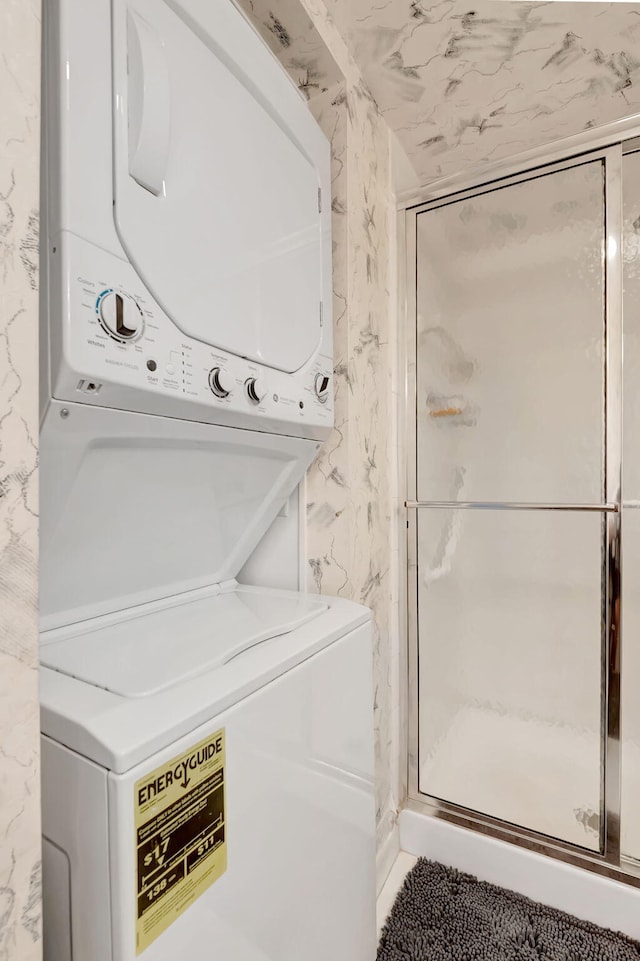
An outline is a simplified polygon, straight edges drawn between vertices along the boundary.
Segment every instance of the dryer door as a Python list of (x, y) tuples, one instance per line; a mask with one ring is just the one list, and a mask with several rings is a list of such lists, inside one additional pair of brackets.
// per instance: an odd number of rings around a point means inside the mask
[[(322, 260), (318, 173), (276, 111), (278, 106), (261, 101), (260, 72), (274, 70), (269, 53), (229, 0), (212, 0), (205, 27), (189, 15), (193, 0), (170, 0), (171, 6), (160, 0), (113, 0), (115, 225), (131, 262), (152, 295), (181, 330), (190, 337), (290, 373), (311, 359), (320, 341)], [(293, 99), (299, 96), (293, 86), (283, 89)]]

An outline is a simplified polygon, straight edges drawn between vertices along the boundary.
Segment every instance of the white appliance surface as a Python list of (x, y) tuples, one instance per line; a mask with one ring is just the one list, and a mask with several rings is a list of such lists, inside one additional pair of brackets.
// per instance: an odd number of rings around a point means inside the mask
[(320, 445), (315, 441), (88, 406), (51, 401), (41, 433), (41, 585), (40, 600), (41, 626), (45, 630), (234, 578), (304, 474)]
[[(202, 620), (221, 597), (220, 586), (216, 586), (49, 632), (42, 635), (41, 718), (42, 732), (104, 767), (122, 773), (307, 658), (370, 619), (369, 610), (344, 599), (304, 595), (294, 592), (238, 586), (225, 598), (239, 607), (270, 610), (271, 624), (267, 639), (248, 645), (239, 630), (232, 643), (245, 649), (230, 660), (225, 657), (225, 636), (217, 638), (216, 620), (210, 619), (208, 639)], [(179, 651), (175, 649), (175, 630), (182, 620)], [(245, 614), (253, 634), (258, 628), (250, 613)], [(182, 680), (168, 685), (172, 668)], [(138, 650), (136, 637), (143, 637), (144, 649)], [(164, 665), (160, 660), (169, 650), (171, 659)], [(105, 642), (103, 651), (95, 641), (96, 635)], [(195, 622), (197, 634), (186, 633)], [(115, 637), (118, 645), (113, 650), (110, 641)], [(297, 618), (302, 625), (291, 629)], [(108, 690), (109, 684), (121, 691)], [(122, 693), (126, 686), (132, 693)]]
[[(226, 738), (225, 789), (226, 872), (141, 953), (147, 961), (169, 961), (184, 956), (193, 961), (208, 961), (212, 956), (239, 961), (375, 961), (375, 829), (374, 825), (371, 630), (367, 611), (348, 602), (326, 599), (330, 609), (299, 629), (253, 648), (223, 666), (160, 695), (124, 699), (51, 670), (43, 670), (43, 765), (45, 869), (48, 890), (69, 890), (69, 923), (47, 925), (45, 912), (45, 961), (69, 961), (68, 948), (71, 944), (73, 961), (132, 961), (136, 956), (136, 914), (141, 894), (138, 885), (134, 807), (136, 782), (222, 728)], [(53, 722), (55, 711), (71, 719), (84, 697), (83, 720), (70, 727), (88, 726), (102, 714), (104, 741), (122, 743), (136, 741), (138, 726), (163, 729), (164, 747), (145, 751), (133, 767), (125, 749), (125, 769), (120, 773), (94, 762), (101, 752), (87, 743), (67, 746)], [(182, 737), (176, 737), (166, 696), (172, 693), (180, 700), (182, 714), (192, 718)], [(193, 703), (205, 704), (208, 689), (208, 708), (197, 721)]]
[(129, 610), (125, 619), (95, 618), (84, 624), (75, 624), (73, 631), (63, 628), (43, 636), (41, 662), (44, 666), (125, 697), (141, 697), (158, 693), (205, 672), (223, 666), (250, 648), (273, 637), (295, 630), (327, 609), (326, 605), (308, 595), (296, 593), (290, 595), (247, 587), (236, 586), (194, 598), (188, 595), (178, 596), (171, 607), (145, 612), (139, 608)]
[(45, 26), (45, 88), (46, 102), (43, 269), (45, 278), (42, 397), (258, 430), (324, 439), (332, 425), (331, 194), (329, 145), (292, 82), (230, 0), (50, 0)]
[[(233, 63), (217, 35), (216, 16), (192, 18), (203, 7), (187, 0), (170, 6), (157, 0), (115, 0), (113, 5), (114, 87), (119, 107), (115, 116), (115, 215), (118, 234), (130, 260), (152, 294), (185, 335), (240, 356), (252, 345), (248, 359), (291, 373), (310, 360), (320, 343), (321, 263), (321, 216), (318, 202), (319, 178), (312, 161), (273, 116), (273, 106), (261, 101), (261, 92), (248, 89), (238, 63)], [(159, 166), (155, 179), (149, 168)]]
[(306, 504), (306, 487), (304, 477), (301, 483), (286, 502), (261, 540), (247, 561), (239, 571), (237, 577), (238, 583), (284, 590), (302, 590), (306, 584), (308, 565), (306, 554), (306, 518), (304, 508)]

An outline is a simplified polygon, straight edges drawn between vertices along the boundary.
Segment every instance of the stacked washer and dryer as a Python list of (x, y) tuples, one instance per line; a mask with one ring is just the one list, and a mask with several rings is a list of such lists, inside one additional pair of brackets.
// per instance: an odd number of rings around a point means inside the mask
[(45, 4), (42, 243), (41, 678), (45, 961), (168, 961), (180, 957), (194, 961), (372, 961), (375, 955), (371, 626), (368, 610), (342, 599), (237, 584), (236, 576), (299, 483), (333, 425), (329, 146), (293, 85), (230, 0), (48, 0)]

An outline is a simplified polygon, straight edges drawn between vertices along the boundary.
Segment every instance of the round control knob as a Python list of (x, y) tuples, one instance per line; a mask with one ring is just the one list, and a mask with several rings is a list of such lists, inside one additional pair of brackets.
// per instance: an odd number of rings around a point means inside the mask
[(208, 380), (211, 391), (218, 397), (223, 398), (228, 396), (233, 388), (234, 382), (232, 376), (222, 368), (216, 367), (209, 372)]
[(330, 387), (330, 378), (324, 374), (320, 373), (316, 375), (314, 385), (316, 395), (319, 402), (323, 404), (326, 404), (329, 397)]
[(245, 387), (247, 395), (250, 401), (256, 404), (260, 404), (266, 393), (266, 388), (261, 379), (252, 377), (246, 380)]
[(111, 291), (102, 297), (99, 307), (99, 315), (101, 323), (109, 335), (121, 341), (134, 341), (142, 332), (144, 323), (142, 313), (136, 301), (128, 295)]

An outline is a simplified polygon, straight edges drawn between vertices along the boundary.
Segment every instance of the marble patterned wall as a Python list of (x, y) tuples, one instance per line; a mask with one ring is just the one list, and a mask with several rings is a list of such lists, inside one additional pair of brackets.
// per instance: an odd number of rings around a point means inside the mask
[(40, 892), (39, 729), (37, 679), (37, 393), (39, 129), (40, 3), (36, 0), (4, 0), (0, 6), (0, 662), (0, 961), (37, 961), (41, 956)]
[(388, 278), (389, 264), (389, 213), (391, 204), (388, 130), (341, 37), (329, 17), (321, 0), (241, 0), (240, 6), (309, 100), (309, 107), (330, 140), (332, 149), (333, 274), (335, 429), (307, 477), (308, 589), (351, 598), (372, 608), (374, 618), (375, 650), (376, 796), (379, 850), (384, 852), (394, 834), (399, 797), (394, 772), (399, 754), (396, 731), (398, 697), (391, 682), (398, 636), (392, 616), (392, 550), (391, 471), (389, 441), (392, 420), (391, 343)]
[(391, 506), (389, 448), (391, 412), (391, 384), (388, 285), (388, 244), (389, 182), (387, 131), (364, 84), (347, 84), (330, 103), (313, 100), (309, 104), (323, 127), (331, 131), (334, 161), (334, 300), (336, 424), (333, 434), (307, 477), (307, 536), (310, 589), (351, 598), (372, 608), (374, 618), (375, 656), (376, 789), (379, 846), (383, 845), (394, 825), (397, 803), (391, 777), (394, 754), (391, 720), (395, 694), (389, 681), (391, 666)]
[(326, 5), (390, 128), (396, 133), (422, 183), (475, 168), (518, 153), (640, 112), (640, 5), (636, 3), (568, 2), (515, 2), (511, 0), (480, 0), (472, 4), (461, 0), (359, 0), (326, 0)]
[[(640, 114), (640, 3), (520, 2), (513, 0), (480, 0), (472, 6), (458, 0), (346, 0), (240, 0), (254, 8), (255, 21), (261, 33), (309, 97), (334, 83), (335, 67), (323, 51), (328, 48), (341, 65), (348, 60), (369, 88), (384, 120), (396, 136), (415, 173), (411, 186), (459, 173), (475, 171), (482, 166), (616, 120)], [(303, 5), (309, 12), (312, 24), (299, 13)]]
[(391, 558), (392, 549), (390, 436), (392, 413), (391, 341), (388, 279), (389, 261), (388, 220), (391, 210), (388, 131), (364, 83), (355, 83), (348, 89), (348, 115), (353, 137), (358, 145), (348, 170), (350, 230), (349, 243), (350, 342), (347, 372), (351, 392), (349, 466), (351, 508), (353, 517), (351, 570), (357, 599), (371, 607), (377, 631), (375, 637), (375, 700), (378, 842), (381, 849), (394, 827), (399, 800), (394, 790), (392, 770), (399, 748), (393, 738), (393, 714), (397, 707), (397, 692), (391, 684), (392, 660), (395, 641), (391, 610), (392, 593)]
[(237, 4), (287, 71), (308, 101), (326, 92), (342, 80), (341, 71), (309, 16), (299, 0), (277, 0), (273, 3), (263, 0), (236, 0)]

